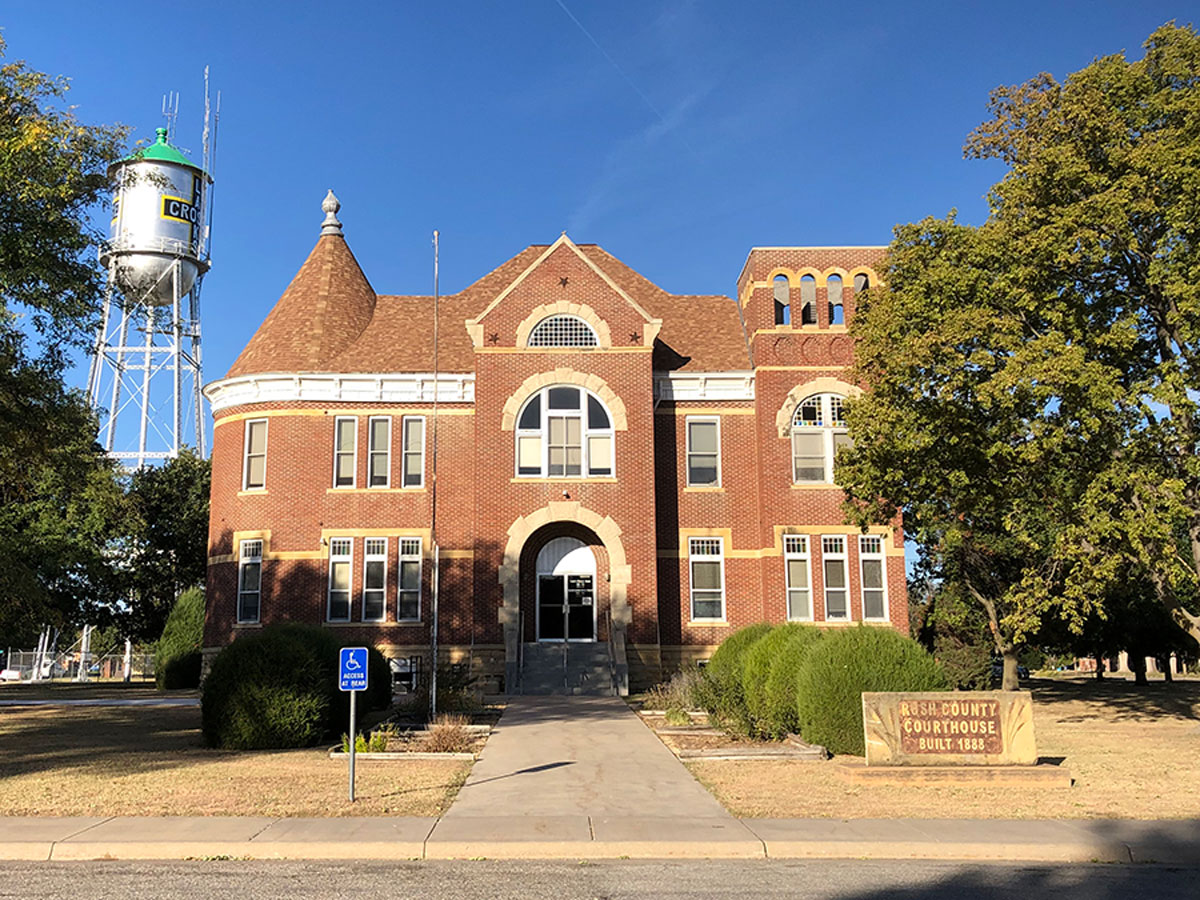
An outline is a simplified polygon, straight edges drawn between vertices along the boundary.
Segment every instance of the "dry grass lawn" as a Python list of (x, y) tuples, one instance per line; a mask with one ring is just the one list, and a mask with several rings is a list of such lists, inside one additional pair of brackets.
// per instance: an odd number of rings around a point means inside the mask
[(919, 817), (954, 818), (1188, 818), (1200, 815), (1200, 681), (1154, 682), (1146, 686), (1111, 679), (1101, 684), (1090, 680), (1036, 680), (1033, 684), (1036, 740), (1042, 758), (1061, 758), (1076, 782), (1071, 788), (1044, 788), (857, 785), (838, 780), (830, 763), (795, 761), (709, 761), (689, 763), (690, 770), (734, 814), (745, 817), (822, 817), (855, 818)]
[[(205, 749), (200, 738), (200, 708), (76, 707), (0, 707), (0, 815), (262, 815), (266, 816), (435, 815), (445, 812), (470, 769), (469, 761), (430, 760), (360, 761), (356, 768), (356, 804), (347, 802), (347, 763), (326, 758), (326, 747), (291, 751), (230, 752)], [(66, 687), (31, 689), (39, 696), (82, 697), (112, 696), (115, 689), (123, 697), (157, 696), (151, 688)], [(20, 699), (36, 695), (27, 687), (0, 688), (0, 699)]]

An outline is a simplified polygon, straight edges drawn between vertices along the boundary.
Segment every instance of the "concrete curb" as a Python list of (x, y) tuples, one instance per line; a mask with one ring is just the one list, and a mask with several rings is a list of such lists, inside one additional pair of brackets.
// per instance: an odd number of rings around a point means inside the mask
[(29, 861), (119, 859), (363, 859), (392, 860), (449, 859), (720, 859), (751, 858), (796, 859), (904, 859), (1054, 863), (1110, 862), (1200, 865), (1200, 820), (982, 820), (678, 819), (626, 816), (498, 816), (449, 818), (337, 818), (287, 819), (255, 817), (0, 818), (0, 859)]

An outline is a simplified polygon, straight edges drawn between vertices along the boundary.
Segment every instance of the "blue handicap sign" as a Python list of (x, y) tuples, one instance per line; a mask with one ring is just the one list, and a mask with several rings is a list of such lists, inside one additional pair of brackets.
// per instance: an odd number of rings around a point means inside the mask
[(347, 647), (340, 650), (339, 685), (341, 691), (361, 691), (366, 690), (368, 685), (367, 664), (368, 655), (366, 647)]

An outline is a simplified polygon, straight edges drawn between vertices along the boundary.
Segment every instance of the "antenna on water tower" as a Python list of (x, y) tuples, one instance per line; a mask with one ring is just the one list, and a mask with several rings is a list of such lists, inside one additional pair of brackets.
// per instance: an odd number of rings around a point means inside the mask
[(106, 297), (88, 377), (88, 396), (101, 419), (100, 441), (107, 452), (129, 469), (177, 457), (182, 447), (189, 444), (206, 457), (202, 404), (200, 290), (203, 277), (210, 267), (211, 191), (219, 101), (210, 121), (207, 67), (205, 71), (204, 156), (199, 166), (171, 143), (180, 100), (176, 92), (164, 97), (163, 112), (168, 125), (157, 129), (155, 141), (108, 167), (114, 186), (109, 240), (102, 245), (99, 258), (108, 271)]

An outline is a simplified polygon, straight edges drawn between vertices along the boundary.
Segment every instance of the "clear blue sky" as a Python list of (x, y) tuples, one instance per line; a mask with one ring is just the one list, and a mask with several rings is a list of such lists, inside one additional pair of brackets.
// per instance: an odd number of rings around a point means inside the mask
[(863, 3), (708, 2), (507, 0), (500, 2), (309, 3), (248, 0), (194, 4), (62, 2), (6, 3), (1, 23), (10, 58), (74, 80), (70, 98), (84, 122), (125, 122), (142, 138), (153, 137), (164, 91), (182, 92), (177, 143), (200, 157), (202, 66), (223, 95), (217, 160), (212, 270), (203, 289), (206, 381), (222, 376), (317, 240), (325, 189), (339, 194), (347, 238), (372, 284), (381, 294), (431, 291), (431, 231), (441, 229), (443, 292), (459, 290), (530, 243), (550, 242), (565, 228), (576, 242), (597, 242), (673, 293), (729, 293), (751, 245), (888, 243), (893, 225), (956, 208), (967, 222), (986, 216), (985, 189), (1003, 173), (996, 164), (962, 160), (964, 136), (985, 117), (989, 89), (1048, 71), (1060, 77), (1099, 56), (1124, 49), (1139, 58), (1144, 38), (1163, 21), (1200, 19), (1194, 6), (1153, 2)]

